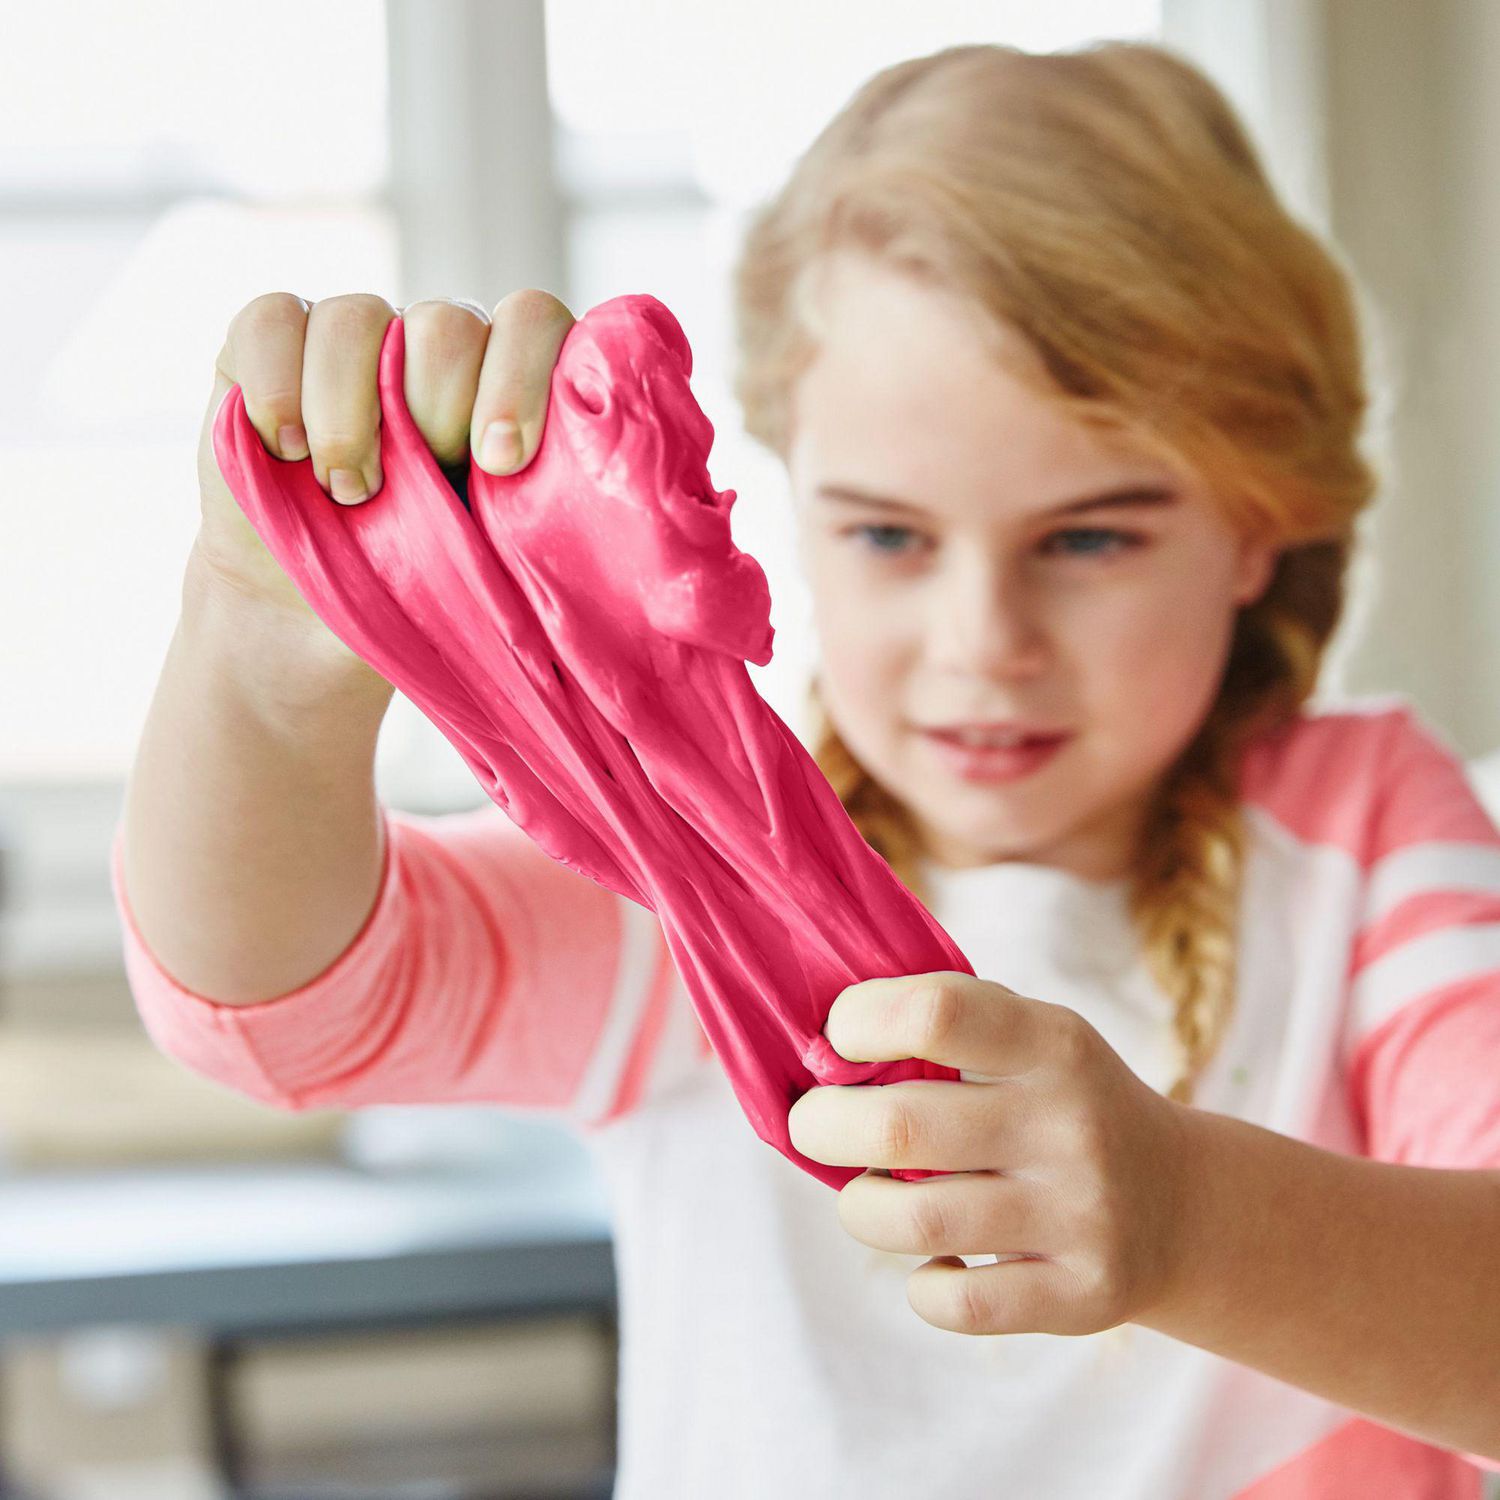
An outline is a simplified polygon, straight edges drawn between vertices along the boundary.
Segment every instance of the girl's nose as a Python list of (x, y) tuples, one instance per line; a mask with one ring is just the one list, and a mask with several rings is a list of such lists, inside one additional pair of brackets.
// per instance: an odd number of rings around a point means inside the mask
[(929, 657), (935, 667), (957, 677), (1025, 678), (1044, 671), (1049, 655), (1045, 634), (1034, 603), (1016, 578), (987, 563), (968, 563), (935, 584), (930, 627)]

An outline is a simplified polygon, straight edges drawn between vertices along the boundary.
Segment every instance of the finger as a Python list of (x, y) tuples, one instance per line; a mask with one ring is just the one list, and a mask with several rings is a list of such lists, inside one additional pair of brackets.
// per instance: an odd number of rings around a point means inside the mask
[(385, 331), (396, 312), (388, 302), (375, 294), (355, 293), (317, 301), (309, 313), (304, 357), (302, 408), (315, 475), (322, 486), (340, 503), (355, 504), (377, 493), (383, 481), (380, 465), (379, 440), (381, 417), (378, 384), (379, 358)]
[(302, 387), (305, 339), (310, 303), (293, 293), (277, 292), (256, 297), (236, 314), (216, 362), (215, 406), (233, 383), (241, 386), (247, 415), (269, 453), (288, 462), (308, 457), (308, 445), (302, 415)]
[(838, 1212), (844, 1230), (872, 1248), (913, 1255), (1046, 1254), (1056, 1241), (1056, 1229), (1033, 1182), (985, 1169), (910, 1183), (869, 1172), (850, 1181), (839, 1193)]
[(552, 373), (562, 346), (575, 320), (565, 305), (546, 291), (529, 288), (514, 291), (495, 306), (471, 422), (471, 447), (476, 464), (493, 474), (513, 473), (526, 466), (537, 451), (546, 417)]
[(907, 1281), (908, 1303), (929, 1324), (955, 1332), (977, 1335), (1040, 1332), (1075, 1336), (1098, 1332), (1118, 1321), (1101, 1315), (1096, 1303), (1080, 1295), (1077, 1280), (1067, 1265), (1044, 1258), (1007, 1261), (967, 1268), (961, 1261), (935, 1260), (915, 1269)]
[(405, 328), (404, 401), (439, 465), (449, 468), (467, 464), (469, 431), (491, 322), (482, 308), (462, 300), (432, 298), (409, 304), (401, 313)]
[(999, 984), (956, 971), (937, 970), (926, 974), (871, 978), (845, 988), (834, 1001), (822, 1031), (837, 1054), (850, 1061), (881, 1061), (917, 1058), (996, 1079), (1023, 1076), (1047, 1059), (1052, 1041), (1074, 1015), (1067, 1008), (1021, 996)]
[(795, 1148), (814, 1160), (830, 1165), (948, 1171), (991, 1169), (1020, 1170), (1032, 1164), (1035, 1103), (1008, 1081), (995, 1084), (934, 1080), (909, 1080), (886, 1085), (817, 1086), (797, 1099), (788, 1114), (788, 1132)]

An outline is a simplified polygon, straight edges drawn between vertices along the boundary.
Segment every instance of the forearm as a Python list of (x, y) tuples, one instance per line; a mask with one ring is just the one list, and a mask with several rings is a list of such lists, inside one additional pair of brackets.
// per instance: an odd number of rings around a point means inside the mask
[(127, 894), (142, 935), (164, 967), (185, 987), (226, 1003), (251, 1003), (295, 989), (331, 963), (359, 931), (377, 892), (382, 850), (373, 771), (377, 732), (392, 690), (364, 664), (328, 649), (331, 640), (289, 613), (211, 585), (191, 562), (183, 588), (182, 611), (142, 733), (125, 800), (123, 862)]
[(1440, 1446), (1500, 1459), (1500, 1173), (1412, 1167), (1330, 1152), (1232, 1117), (1175, 1105), (1181, 1109), (1187, 1174), (1179, 1261), (1169, 1294), (1140, 1323), (1318, 1394), (1384, 1424)]

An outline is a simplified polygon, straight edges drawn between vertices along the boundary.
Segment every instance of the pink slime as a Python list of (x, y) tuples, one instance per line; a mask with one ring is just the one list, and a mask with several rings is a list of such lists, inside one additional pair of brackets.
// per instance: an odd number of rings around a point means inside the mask
[[(743, 663), (771, 660), (770, 590), (760, 565), (732, 543), (729, 516), (736, 492), (714, 490), (705, 467), (714, 429), (690, 393), (691, 349), (674, 315), (656, 297), (634, 293), (603, 302), (570, 328), (552, 376), (544, 441), (521, 473), (497, 478), (469, 462), (467, 507), (444, 477), (403, 401), (404, 323), (397, 316), (385, 332), (379, 363), (382, 489), (364, 504), (340, 506), (318, 484), (310, 459), (285, 462), (267, 453), (235, 385), (217, 410), (212, 437), (219, 466), (247, 518), (314, 611), (350, 648), (414, 702), (465, 758), (487, 795), (552, 858), (656, 913), (699, 1020), (756, 1134), (821, 1181), (840, 1188), (861, 1170), (813, 1161), (790, 1143), (788, 1109), (810, 1086), (960, 1078), (956, 1069), (922, 1060), (849, 1062), (834, 1051), (821, 1030), (840, 990), (867, 977), (973, 969), (949, 936), (859, 832), (805, 748), (754, 687)], [(926, 1170), (893, 1170), (906, 1181), (944, 1174)]]

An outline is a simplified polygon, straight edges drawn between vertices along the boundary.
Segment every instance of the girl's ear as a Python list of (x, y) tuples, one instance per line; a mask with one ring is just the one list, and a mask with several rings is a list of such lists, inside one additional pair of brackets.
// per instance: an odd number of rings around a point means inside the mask
[(1281, 549), (1271, 543), (1244, 538), (1240, 545), (1235, 584), (1235, 601), (1240, 606), (1250, 606), (1258, 601), (1269, 586), (1281, 555)]

